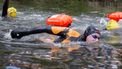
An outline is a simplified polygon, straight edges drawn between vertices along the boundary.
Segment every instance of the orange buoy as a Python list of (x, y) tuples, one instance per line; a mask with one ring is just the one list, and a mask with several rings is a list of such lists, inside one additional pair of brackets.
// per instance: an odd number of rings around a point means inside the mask
[(118, 22), (121, 18), (122, 20), (122, 12), (114, 12), (107, 15), (107, 17), (111, 19), (116, 20)]
[(64, 14), (57, 14), (55, 15), (54, 15), (46, 19), (46, 23), (47, 25), (56, 26), (66, 27), (70, 26), (73, 20), (71, 16)]

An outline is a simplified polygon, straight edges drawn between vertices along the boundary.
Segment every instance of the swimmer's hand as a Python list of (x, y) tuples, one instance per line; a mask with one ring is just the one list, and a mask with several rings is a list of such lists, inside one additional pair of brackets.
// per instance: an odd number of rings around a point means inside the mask
[(10, 36), (14, 39), (21, 39), (22, 38), (24, 34), (23, 33), (18, 31), (12, 30), (10, 34)]
[(9, 39), (20, 39), (22, 36), (23, 35), (18, 32), (13, 30), (8, 31), (10, 32), (4, 34), (4, 38)]

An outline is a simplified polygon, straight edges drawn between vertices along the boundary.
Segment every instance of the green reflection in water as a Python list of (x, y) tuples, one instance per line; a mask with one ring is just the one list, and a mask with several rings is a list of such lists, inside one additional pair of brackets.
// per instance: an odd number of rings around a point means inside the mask
[(64, 64), (54, 60), (54, 61), (48, 59), (36, 58), (30, 58), (30, 61), (29, 62), (40, 64), (42, 67), (46, 67), (50, 69), (65, 69), (65, 65)]
[(17, 53), (14, 51), (2, 50), (0, 50), (0, 68), (3, 69), (5, 69), (1, 67), (4, 67), (4, 64), (7, 64), (8, 60), (6, 57), (10, 55), (10, 54)]
[(0, 55), (8, 55), (16, 52), (13, 51), (9, 51), (5, 50), (0, 50)]
[[(88, 13), (86, 12), (97, 11), (101, 11), (103, 14), (103, 12), (107, 13), (110, 12), (117, 11), (121, 10), (121, 3), (120, 4), (118, 0), (117, 4), (116, 2), (103, 2), (97, 1), (81, 0), (37, 0), (39, 1), (35, 0), (28, 0), (30, 1), (26, 0), (10, 0), (10, 6), (13, 6), (18, 8), (18, 10), (22, 10), (20, 9), (24, 10), (27, 9), (25, 10), (31, 9), (41, 11), (48, 11), (48, 12), (50, 11), (58, 13), (65, 13), (74, 15), (78, 15), (82, 13), (83, 12)], [(0, 4), (2, 4), (2, 1), (0, 1)], [(120, 8), (118, 8), (119, 6)]]
[(49, 65), (50, 66), (55, 65), (59, 65), (59, 63), (55, 61), (52, 61), (45, 59), (33, 58), (29, 58), (32, 60), (30, 62), (38, 63), (44, 65)]

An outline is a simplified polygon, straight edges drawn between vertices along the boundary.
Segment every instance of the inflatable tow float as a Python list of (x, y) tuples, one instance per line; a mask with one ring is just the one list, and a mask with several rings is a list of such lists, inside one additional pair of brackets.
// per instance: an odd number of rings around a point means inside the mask
[(70, 16), (65, 14), (57, 14), (55, 15), (54, 15), (50, 17), (49, 16), (46, 20), (46, 25), (55, 26), (68, 27), (70, 26), (73, 20), (74, 19)]
[(107, 23), (106, 29), (109, 30), (113, 30), (121, 28), (120, 27), (119, 23), (118, 22), (121, 18), (122, 20), (122, 12), (113, 12), (111, 13), (106, 15), (107, 17), (108, 19), (109, 17), (109, 21)]
[(110, 21), (111, 19), (117, 21), (118, 22), (121, 18), (122, 20), (122, 12), (114, 12), (106, 15), (108, 19), (109, 17)]

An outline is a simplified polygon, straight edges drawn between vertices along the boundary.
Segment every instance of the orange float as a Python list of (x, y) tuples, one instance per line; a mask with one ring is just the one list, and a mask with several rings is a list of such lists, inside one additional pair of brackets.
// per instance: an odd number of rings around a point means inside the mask
[(66, 27), (70, 26), (73, 20), (71, 16), (64, 14), (57, 14), (55, 15), (54, 15), (46, 19), (46, 23), (47, 25), (56, 26)]
[(107, 17), (114, 20), (119, 21), (121, 18), (122, 20), (122, 12), (112, 12), (114, 13), (107, 14)]

